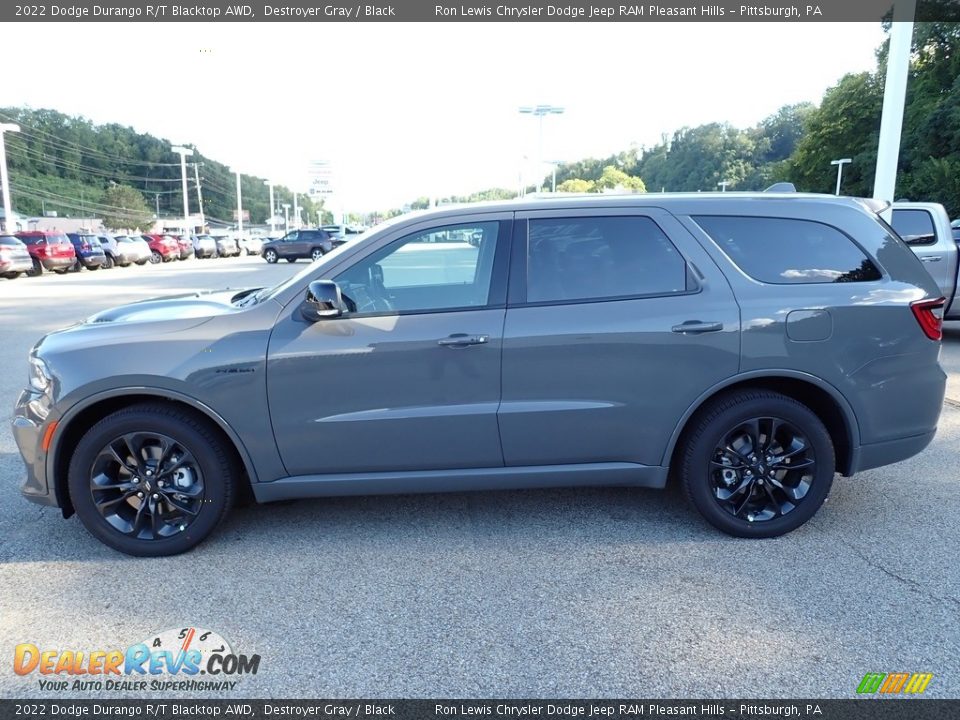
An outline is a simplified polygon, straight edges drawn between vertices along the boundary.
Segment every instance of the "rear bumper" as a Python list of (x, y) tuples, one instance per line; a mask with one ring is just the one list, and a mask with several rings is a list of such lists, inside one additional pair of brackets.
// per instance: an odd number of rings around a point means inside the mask
[(100, 267), (104, 265), (106, 261), (106, 255), (94, 255), (92, 256), (80, 256), (79, 258), (80, 262), (85, 268)]
[(860, 446), (853, 451), (851, 474), (896, 463), (905, 460), (918, 454), (928, 446), (935, 436), (936, 429), (922, 434)]
[(19, 258), (6, 261), (0, 261), (0, 273), (15, 272), (25, 272), (31, 270), (33, 266), (32, 261), (29, 257), (23, 259)]
[(53, 258), (48, 257), (38, 259), (45, 270), (54, 270), (72, 267), (75, 263), (76, 259), (75, 257), (57, 257)]

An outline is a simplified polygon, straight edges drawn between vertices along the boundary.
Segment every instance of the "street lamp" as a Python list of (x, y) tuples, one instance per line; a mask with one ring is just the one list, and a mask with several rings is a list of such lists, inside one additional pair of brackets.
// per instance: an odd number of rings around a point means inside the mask
[(292, 204), (288, 203), (283, 203), (284, 212), (285, 234), (289, 232), (289, 210)]
[(2, 198), (4, 213), (4, 220), (3, 229), (7, 232), (12, 232), (12, 213), (6, 160), (5, 147), (3, 137), (4, 132), (20, 132), (20, 125), (9, 123), (0, 123), (0, 186), (2, 186)]
[(267, 180), (263, 183), (269, 187), (269, 221), (271, 238), (275, 232), (275, 219), (274, 188), (273, 181)]
[(243, 236), (243, 216), (241, 190), (241, 174), (239, 170), (235, 170), (236, 178), (237, 215), (238, 223), (238, 242)]
[(727, 180), (725, 180), (717, 183), (717, 185), (721, 188), (721, 192), (725, 192), (727, 187), (731, 182)]
[(198, 198), (198, 207), (199, 211), (201, 232), (203, 232), (206, 226), (203, 205), (201, 188), (198, 168), (199, 168), (200, 163), (193, 163), (196, 187)]
[(852, 158), (841, 158), (843, 159), (832, 160), (831, 165), (837, 165), (837, 177), (835, 195), (839, 196), (840, 194), (842, 173), (843, 166), (852, 162)]
[(189, 212), (188, 201), (186, 171), (186, 156), (194, 154), (191, 149), (181, 146), (172, 146), (171, 151), (180, 154), (183, 203), (183, 224), (184, 234), (188, 236), (191, 234), (189, 230), (188, 219)]
[(565, 113), (565, 108), (542, 103), (541, 105), (520, 107), (518, 110), (520, 114), (528, 114), (538, 118), (538, 177), (537, 190), (539, 193), (542, 189), (542, 180), (539, 176), (543, 166), (543, 118), (547, 115), (559, 115)]

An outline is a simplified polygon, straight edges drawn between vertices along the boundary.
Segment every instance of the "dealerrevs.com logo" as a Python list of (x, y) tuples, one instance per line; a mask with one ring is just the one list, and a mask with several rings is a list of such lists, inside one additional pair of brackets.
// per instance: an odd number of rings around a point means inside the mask
[(124, 649), (47, 649), (31, 643), (22, 643), (15, 646), (13, 670), (19, 676), (36, 676), (40, 690), (62, 692), (85, 691), (219, 691), (234, 690), (240, 683), (236, 676), (258, 674), (261, 656), (236, 653), (222, 636), (213, 631), (195, 627), (188, 627), (163, 631)]

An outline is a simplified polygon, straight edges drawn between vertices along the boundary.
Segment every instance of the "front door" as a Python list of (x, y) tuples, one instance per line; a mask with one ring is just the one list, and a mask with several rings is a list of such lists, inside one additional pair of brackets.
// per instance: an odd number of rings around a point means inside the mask
[(518, 213), (504, 338), (502, 402), (499, 417), (505, 463), (510, 466), (615, 462), (660, 466), (665, 446), (679, 419), (704, 390), (737, 371), (739, 360), (739, 310), (726, 279), (692, 236), (663, 209), (610, 209), (582, 211), (542, 211)]
[(268, 357), (268, 392), (274, 433), (285, 466), (290, 475), (495, 467), (503, 465), (496, 416), (500, 395), (500, 363), (505, 297), (506, 255), (511, 230), (510, 213), (467, 218), (442, 225), (426, 223), (410, 228), (331, 278), (341, 287), (348, 310), (342, 317), (307, 323), (292, 302), (272, 332)]

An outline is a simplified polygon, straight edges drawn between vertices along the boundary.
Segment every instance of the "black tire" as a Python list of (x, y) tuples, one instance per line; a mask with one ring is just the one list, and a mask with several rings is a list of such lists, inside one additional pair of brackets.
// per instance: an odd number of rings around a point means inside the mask
[[(712, 401), (695, 415), (686, 431), (678, 457), (680, 483), (688, 500), (711, 525), (730, 535), (749, 538), (768, 538), (786, 534), (801, 526), (814, 515), (826, 499), (832, 486), (836, 463), (833, 442), (822, 421), (806, 405), (779, 393), (759, 389), (730, 392)], [(749, 429), (753, 420), (758, 422), (757, 441), (761, 454), (748, 450), (754, 443), (746, 442), (730, 452), (721, 448), (730, 448), (729, 437), (749, 439)], [(782, 447), (789, 438), (789, 448)]]
[(32, 262), (33, 266), (31, 270), (27, 271), (27, 275), (31, 277), (37, 277), (42, 275), (44, 269), (40, 261), (36, 258), (32, 258)]
[(274, 264), (278, 262), (278, 256), (275, 250), (271, 248), (266, 251), (263, 256), (265, 260), (268, 264)]
[[(73, 267), (72, 265), (71, 267), (65, 268), (58, 268), (54, 269), (55, 274), (63, 275), (69, 272)], [(77, 268), (77, 271), (79, 271), (79, 268)]]
[[(207, 537), (227, 515), (234, 501), (236, 470), (221, 436), (209, 422), (186, 411), (161, 403), (144, 403), (114, 412), (93, 426), (79, 441), (71, 459), (68, 475), (70, 497), (77, 515), (90, 533), (109, 546), (125, 554), (144, 557), (175, 555), (191, 549)], [(141, 500), (124, 489), (124, 499), (118, 502), (111, 489), (91, 490), (95, 467), (107, 468), (96, 474), (100, 479), (108, 476), (111, 461), (119, 476), (121, 463), (109, 460), (108, 448), (123, 442), (123, 436), (134, 439), (133, 447), (141, 440), (155, 435), (171, 439), (191, 456), (193, 462), (182, 466), (191, 469), (193, 486), (200, 485), (200, 494), (184, 501), (179, 487), (171, 486), (171, 475), (160, 474), (148, 479), (153, 458), (145, 462), (142, 480), (146, 486), (137, 485), (133, 491), (145, 490), (148, 496), (155, 498), (162, 495), (165, 512), (177, 517), (169, 498), (176, 496), (178, 501), (197, 510), (191, 521), (184, 515), (170, 524), (161, 520), (159, 527), (171, 534), (158, 537), (154, 526), (138, 530), (138, 534), (149, 532), (153, 538), (136, 537), (116, 527), (99, 511), (93, 494), (98, 491), (101, 504), (109, 504), (115, 523), (122, 523), (121, 513), (134, 516), (134, 531), (153, 512), (148, 499)], [(121, 451), (125, 461), (132, 464), (134, 455)], [(147, 449), (138, 453), (142, 461), (153, 447), (144, 445)], [(166, 476), (166, 490), (160, 490), (158, 479)], [(116, 500), (112, 504), (102, 498)]]
[(151, 250), (151, 256), (148, 261), (152, 264), (159, 264), (164, 261), (164, 259), (160, 252), (155, 250)]
[(136, 261), (136, 265), (141, 266), (145, 265), (151, 260), (147, 259), (142, 260)]
[(2, 275), (5, 279), (12, 280), (18, 278), (21, 273), (19, 272), (7, 272)]
[(323, 249), (318, 247), (311, 250), (311, 261), (316, 261), (322, 257), (325, 253)]
[(92, 265), (87, 267), (87, 269), (90, 271), (94, 271), (99, 270), (101, 266), (96, 265)]
[(103, 269), (111, 269), (115, 267), (116, 263), (111, 255), (107, 254), (105, 257), (105, 261), (103, 265)]

